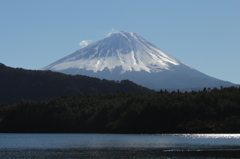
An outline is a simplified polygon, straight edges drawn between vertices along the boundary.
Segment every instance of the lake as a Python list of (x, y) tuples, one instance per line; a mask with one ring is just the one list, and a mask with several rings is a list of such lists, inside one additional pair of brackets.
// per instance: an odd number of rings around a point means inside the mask
[(83, 158), (118, 158), (122, 159), (131, 158), (154, 158), (163, 159), (168, 158), (179, 159), (208, 158), (206, 159), (225, 158), (240, 158), (240, 134), (157, 134), (151, 135), (145, 134), (141, 135), (129, 134), (0, 134), (0, 158), (6, 159), (25, 158), (23, 159), (34, 158), (48, 158), (61, 159), (66, 158), (70, 159)]

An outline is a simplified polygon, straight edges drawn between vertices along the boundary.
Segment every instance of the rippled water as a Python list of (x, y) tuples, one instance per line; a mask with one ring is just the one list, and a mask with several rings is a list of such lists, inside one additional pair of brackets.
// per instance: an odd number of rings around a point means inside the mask
[(168, 158), (181, 159), (185, 158), (189, 159), (196, 158), (240, 158), (240, 134), (170, 134), (146, 135), (112, 134), (0, 134), (0, 158), (71, 158), (145, 158)]

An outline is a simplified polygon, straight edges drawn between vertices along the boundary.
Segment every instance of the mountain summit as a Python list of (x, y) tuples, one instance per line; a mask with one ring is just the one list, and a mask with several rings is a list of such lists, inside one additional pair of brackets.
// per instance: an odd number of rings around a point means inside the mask
[(165, 53), (152, 44), (136, 34), (134, 33), (122, 31), (111, 33), (105, 38), (87, 46), (43, 68), (45, 70), (50, 70), (70, 74), (79, 74), (112, 80), (116, 80), (129, 79), (136, 83), (149, 88), (154, 89), (192, 89), (206, 87), (210, 87), (229, 86), (233, 85), (232, 83), (219, 80), (215, 78), (206, 75), (184, 64), (178, 60)]
[(164, 69), (170, 70), (170, 64), (179, 66), (180, 62), (163, 52), (157, 48), (152, 44), (148, 42), (136, 34), (127, 32), (120, 31), (120, 32), (111, 33), (106, 38), (84, 48), (79, 50), (72, 54), (44, 68), (58, 71), (65, 70), (70, 68), (74, 68), (90, 70), (94, 72), (102, 71), (107, 68), (110, 71), (118, 67), (121, 67), (121, 73), (125, 73), (127, 71), (145, 71), (150, 73), (153, 72), (158, 72)]

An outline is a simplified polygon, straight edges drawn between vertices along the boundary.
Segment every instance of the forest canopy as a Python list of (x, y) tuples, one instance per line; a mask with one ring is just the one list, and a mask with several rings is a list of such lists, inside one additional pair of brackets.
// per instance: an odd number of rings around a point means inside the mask
[(105, 79), (101, 79), (80, 75), (68, 75), (61, 73), (49, 71), (37, 70), (28, 70), (20, 68), (14, 68), (8, 67), (0, 63), (0, 102), (14, 103), (19, 101), (22, 99), (30, 99), (34, 100), (41, 99), (39, 100), (49, 99), (61, 96), (69, 96), (82, 94), (86, 93), (93, 94), (110, 94), (115, 93), (118, 91), (124, 92), (141, 93), (153, 92), (153, 91), (141, 86), (134, 83), (128, 80), (116, 81), (110, 81)]
[(45, 100), (23, 100), (14, 104), (0, 103), (0, 132), (17, 133), (107, 133), (240, 133), (240, 88), (234, 87), (229, 88), (213, 89), (203, 89), (202, 91), (182, 92), (174, 92), (162, 91), (147, 93), (143, 93), (137, 94), (120, 92), (106, 95), (100, 94), (83, 94), (75, 96), (66, 96)]

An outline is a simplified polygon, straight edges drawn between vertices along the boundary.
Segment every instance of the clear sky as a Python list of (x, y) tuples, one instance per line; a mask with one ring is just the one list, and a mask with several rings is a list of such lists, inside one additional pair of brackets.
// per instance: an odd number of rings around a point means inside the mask
[(0, 0), (0, 62), (12, 67), (19, 67), (27, 69), (39, 69), (81, 48), (79, 43), (84, 40), (89, 40), (95, 42), (104, 38), (113, 30), (120, 31), (134, 32), (155, 45), (163, 51), (190, 66), (208, 75), (224, 80), (240, 84), (240, 0)]

